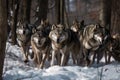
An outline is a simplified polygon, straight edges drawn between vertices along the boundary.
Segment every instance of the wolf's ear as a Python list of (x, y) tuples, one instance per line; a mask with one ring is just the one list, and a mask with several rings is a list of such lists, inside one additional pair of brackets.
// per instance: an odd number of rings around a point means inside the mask
[(78, 24), (79, 23), (77, 19), (76, 18), (73, 22), (73, 26), (75, 24)]
[(65, 26), (63, 25), (61, 25), (62, 29), (65, 30)]
[(84, 20), (81, 20), (80, 25), (84, 25)]
[(42, 19), (40, 24), (43, 25), (44, 23), (44, 21)]
[(45, 21), (46, 24), (49, 24), (49, 20), (47, 18)]
[(98, 26), (97, 24), (93, 25), (96, 27), (94, 27), (95, 29), (99, 27)]
[(79, 28), (83, 29), (85, 27), (84, 20), (81, 20), (79, 26)]
[(52, 26), (52, 30), (56, 29), (57, 27), (54, 23)]

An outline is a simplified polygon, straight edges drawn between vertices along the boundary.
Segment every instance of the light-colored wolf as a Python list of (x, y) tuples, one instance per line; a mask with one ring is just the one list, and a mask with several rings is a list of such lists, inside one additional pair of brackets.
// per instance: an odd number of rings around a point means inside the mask
[(20, 47), (22, 51), (24, 58), (24, 62), (28, 62), (29, 49), (30, 45), (30, 41), (32, 33), (32, 29), (34, 26), (35, 25), (31, 25), (26, 23), (21, 24), (23, 23), (19, 23), (18, 27), (16, 31), (17, 35), (17, 40)]
[[(60, 24), (58, 25), (54, 25), (53, 24), (52, 29), (49, 35), (50, 38), (52, 43), (52, 57), (51, 66), (54, 65), (55, 57), (58, 56), (57, 59), (59, 65), (63, 66), (67, 64), (69, 57), (70, 51), (74, 57), (74, 60), (77, 60), (73, 62), (77, 64), (80, 59), (78, 58), (80, 58), (79, 55), (80, 45), (79, 40), (77, 36), (73, 31), (69, 29), (64, 29), (66, 28), (62, 25)], [(61, 53), (61, 57), (60, 55)]]
[(89, 66), (90, 62), (91, 63), (89, 58), (90, 54), (91, 51), (95, 51), (94, 52), (93, 60), (96, 56), (96, 54), (97, 54), (99, 58), (99, 55), (95, 52), (101, 47), (104, 37), (103, 39), (104, 35), (103, 32), (104, 34), (104, 28), (102, 27), (98, 24), (89, 24), (91, 25), (87, 25), (84, 29), (83, 33), (82, 34), (83, 38), (82, 36), (82, 43), (81, 41), (83, 48), (83, 52), (85, 57), (86, 63), (86, 64), (84, 65)]

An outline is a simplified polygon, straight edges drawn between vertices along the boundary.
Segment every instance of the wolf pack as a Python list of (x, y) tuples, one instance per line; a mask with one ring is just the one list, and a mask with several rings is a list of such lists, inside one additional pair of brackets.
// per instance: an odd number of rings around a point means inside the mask
[[(90, 66), (94, 63), (97, 62), (98, 65), (102, 57), (105, 57), (105, 64), (111, 63), (110, 62), (111, 57), (113, 57), (116, 61), (120, 61), (120, 35), (116, 33), (116, 34), (111, 35), (110, 32), (110, 30), (105, 27), (107, 26), (102, 26), (99, 24), (84, 24), (84, 20), (83, 20), (80, 22), (76, 20), (74, 20), (72, 26), (71, 25), (68, 29), (65, 25), (59, 24), (53, 24), (51, 25), (48, 20), (41, 20), (40, 25), (38, 26), (33, 25), (25, 23), (19, 23), (16, 31), (17, 35), (17, 40), (20, 47), (22, 51), (23, 55), (24, 62), (26, 63), (29, 61), (29, 57), (31, 58), (36, 66), (36, 67), (40, 68), (44, 68), (46, 60), (47, 61), (49, 61), (50, 66), (58, 65), (63, 66), (69, 65), (68, 64), (69, 60), (71, 57), (73, 64), (81, 66)], [(32, 54), (29, 53), (29, 50), (31, 46), (32, 48)]]

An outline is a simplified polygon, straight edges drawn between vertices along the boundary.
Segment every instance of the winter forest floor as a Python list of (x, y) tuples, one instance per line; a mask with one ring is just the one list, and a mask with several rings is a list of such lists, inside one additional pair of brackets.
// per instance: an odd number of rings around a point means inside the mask
[(14, 46), (9, 43), (7, 43), (6, 54), (4, 65), (3, 79), (6, 80), (120, 80), (120, 63), (116, 62), (113, 58), (112, 61), (109, 65), (105, 65), (104, 62), (104, 57), (101, 61), (100, 64), (93, 64), (93, 66), (88, 68), (89, 67), (84, 67), (73, 65), (72, 65), (70, 60), (69, 62), (69, 64), (70, 65), (62, 67), (60, 66), (55, 65), (57, 66), (48, 67), (48, 63), (46, 61), (46, 68), (42, 69), (38, 69), (35, 67), (34, 66), (32, 61), (27, 64), (25, 64), (22, 60), (22, 54), (20, 48), (16, 45), (14, 45)]

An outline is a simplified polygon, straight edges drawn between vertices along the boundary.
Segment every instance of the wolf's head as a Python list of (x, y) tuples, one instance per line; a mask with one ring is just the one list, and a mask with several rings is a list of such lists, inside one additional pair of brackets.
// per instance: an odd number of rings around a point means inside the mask
[(104, 36), (104, 28), (102, 27), (98, 24), (96, 24), (94, 30), (93, 31), (93, 35), (94, 39), (101, 43), (103, 42)]
[(31, 25), (30, 25), (27, 23), (22, 23), (24, 24), (21, 23), (20, 22), (16, 31), (17, 37), (17, 39), (23, 42), (28, 43), (30, 40), (32, 33), (32, 29)]
[(79, 28), (79, 23), (76, 19), (73, 21), (73, 25), (71, 26), (71, 30), (75, 31), (73, 32), (78, 32)]
[(60, 44), (67, 40), (68, 39), (68, 35), (66, 31), (65, 30), (64, 26), (60, 24), (58, 25), (54, 25), (53, 24), (52, 29), (49, 35), (49, 36), (51, 40), (58, 44)]
[(37, 47), (42, 48), (46, 47), (47, 44), (49, 44), (49, 38), (43, 33), (45, 32), (39, 31), (38, 31), (34, 34), (33, 34), (31, 38), (34, 43), (36, 46)]

